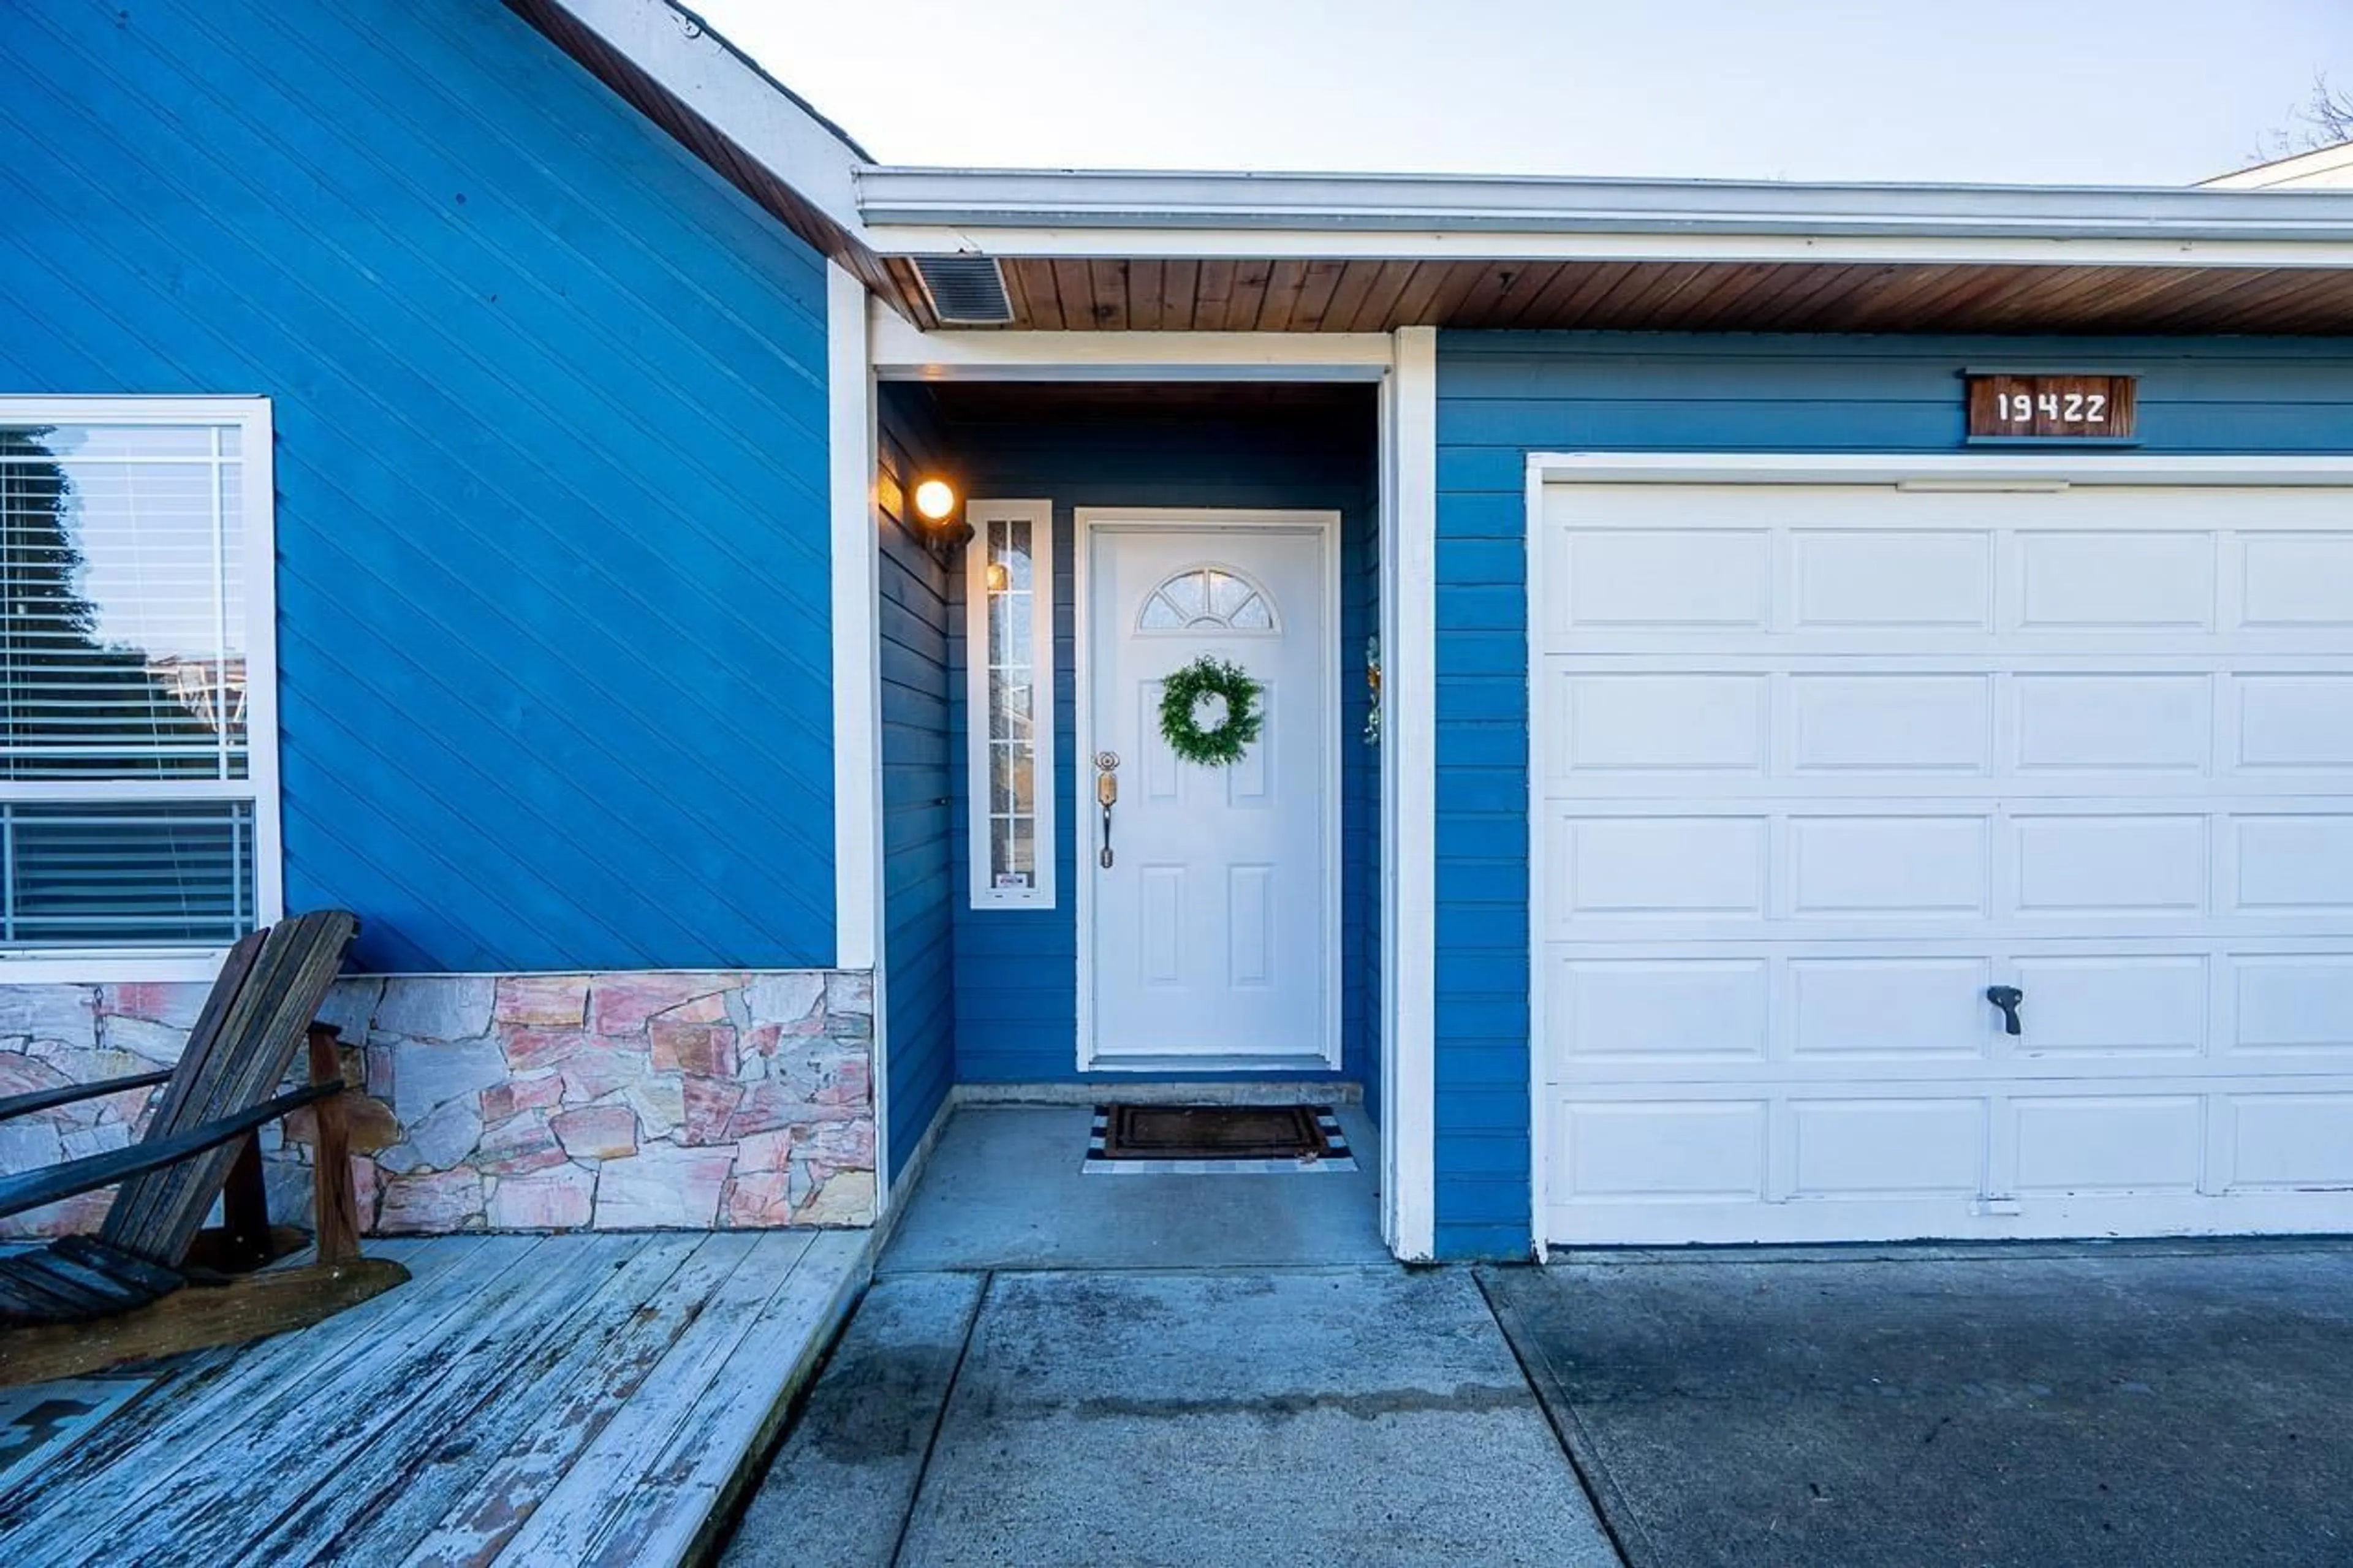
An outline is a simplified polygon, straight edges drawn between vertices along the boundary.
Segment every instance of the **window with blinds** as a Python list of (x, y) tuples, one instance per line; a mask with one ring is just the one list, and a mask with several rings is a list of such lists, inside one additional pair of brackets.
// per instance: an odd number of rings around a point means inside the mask
[(0, 398), (0, 950), (9, 953), (217, 947), (263, 921), (263, 802), (257, 785), (256, 694), (248, 688), (257, 641), (268, 638), (266, 605), (254, 603), (252, 561), (269, 562), (268, 429), (262, 405), (240, 403), (227, 418), (171, 399), (93, 408)]

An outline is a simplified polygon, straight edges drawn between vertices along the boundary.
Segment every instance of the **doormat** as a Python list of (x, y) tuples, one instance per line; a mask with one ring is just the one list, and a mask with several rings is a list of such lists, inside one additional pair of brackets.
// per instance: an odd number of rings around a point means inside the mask
[(1273, 1174), (1351, 1173), (1357, 1169), (1339, 1122), (1326, 1106), (1098, 1105), (1083, 1171), (1091, 1174)]

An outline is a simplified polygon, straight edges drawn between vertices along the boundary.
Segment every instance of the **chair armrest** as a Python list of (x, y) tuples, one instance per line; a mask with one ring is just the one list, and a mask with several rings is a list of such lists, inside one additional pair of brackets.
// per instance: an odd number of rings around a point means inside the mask
[(300, 1089), (245, 1111), (206, 1123), (183, 1133), (0, 1179), (0, 1218), (71, 1196), (118, 1184), (132, 1176), (173, 1165), (245, 1135), (289, 1112), (340, 1094), (346, 1087), (340, 1079)]
[(174, 1076), (171, 1068), (153, 1072), (85, 1083), (69, 1085), (0, 1099), (0, 1121), (132, 1089), (150, 1087), (166, 1082)]

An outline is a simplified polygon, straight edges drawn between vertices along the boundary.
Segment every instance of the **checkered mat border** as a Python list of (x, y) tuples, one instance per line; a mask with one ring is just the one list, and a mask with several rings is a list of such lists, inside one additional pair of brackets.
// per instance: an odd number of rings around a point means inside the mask
[(1289, 1174), (1348, 1173), (1359, 1170), (1340, 1123), (1328, 1107), (1312, 1108), (1325, 1146), (1320, 1156), (1288, 1159), (1191, 1159), (1187, 1160), (1109, 1159), (1104, 1151), (1109, 1130), (1110, 1106), (1096, 1106), (1082, 1172), (1087, 1174)]

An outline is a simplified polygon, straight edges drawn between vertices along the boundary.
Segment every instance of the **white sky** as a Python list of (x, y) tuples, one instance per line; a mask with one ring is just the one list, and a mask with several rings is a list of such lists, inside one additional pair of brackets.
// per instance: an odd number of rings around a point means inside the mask
[(2318, 69), (2353, 88), (2353, 0), (683, 0), (885, 162), (969, 165), (1381, 170), (1758, 178), (2181, 184), (2242, 165), (2295, 113)]

